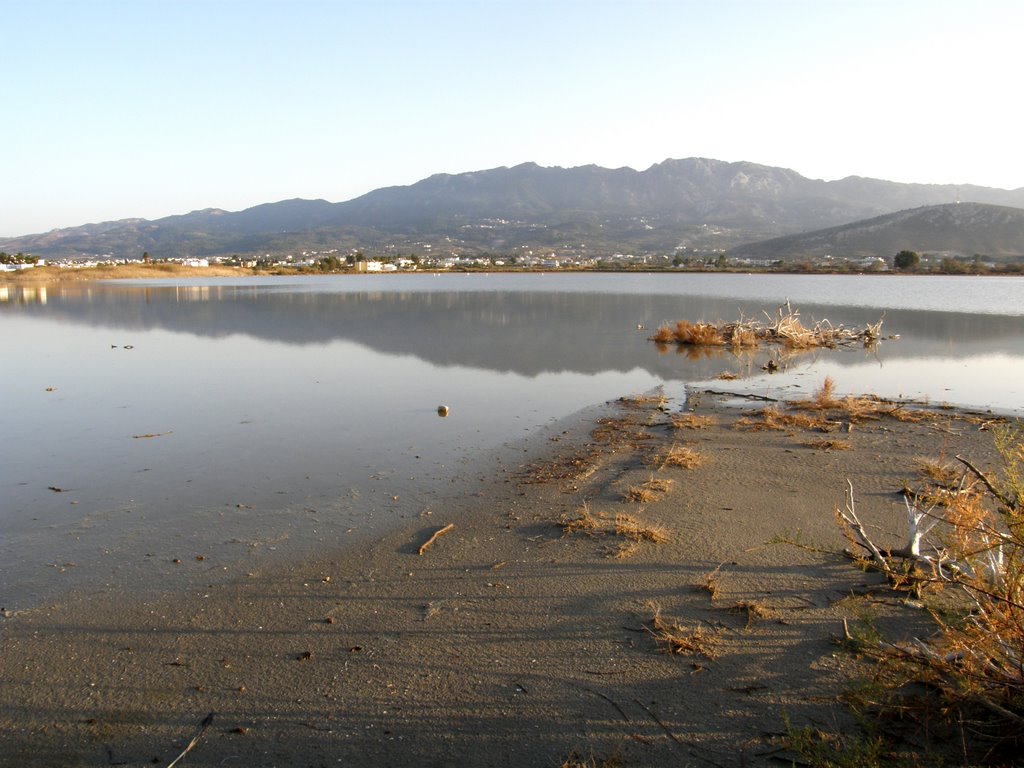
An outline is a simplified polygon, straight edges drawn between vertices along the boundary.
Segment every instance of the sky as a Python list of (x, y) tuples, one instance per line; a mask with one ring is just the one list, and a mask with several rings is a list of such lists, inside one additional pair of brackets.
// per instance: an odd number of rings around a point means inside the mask
[(1024, 9), (1021, 0), (615, 0), (0, 0), (0, 237), (123, 218), (158, 218), (204, 208), (234, 210), (293, 197), (344, 201), (383, 186), (411, 184), (434, 173), (460, 173), (532, 161), (547, 166), (648, 167), (669, 158), (702, 157), (788, 167), (810, 178), (833, 179), (854, 175), (909, 182), (1024, 188), (1024, 156), (1018, 139), (1024, 122), (1019, 45)]

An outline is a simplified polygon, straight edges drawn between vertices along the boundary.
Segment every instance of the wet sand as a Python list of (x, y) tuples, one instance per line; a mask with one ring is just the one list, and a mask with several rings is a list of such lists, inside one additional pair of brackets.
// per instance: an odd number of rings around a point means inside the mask
[[(831, 516), (852, 480), (863, 520), (898, 534), (903, 529), (902, 484), (915, 479), (914, 458), (968, 455), (984, 466), (993, 459), (992, 439), (980, 420), (944, 413), (915, 423), (886, 417), (853, 422), (836, 417), (829, 433), (796, 427), (774, 430), (736, 424), (745, 414), (706, 394), (692, 395), (685, 407), (714, 421), (700, 429), (672, 427), (681, 404), (634, 400), (612, 405), (600, 420), (552, 437), (543, 459), (480, 483), (449, 509), (441, 500), (418, 518), (372, 542), (339, 548), (330, 557), (198, 583), (215, 564), (208, 559), (181, 562), (198, 579), (196, 588), (135, 594), (101, 589), (85, 590), (0, 620), (0, 764), (7, 766), (167, 765), (186, 747), (210, 712), (215, 717), (179, 766), (558, 766), (571, 756), (632, 766), (778, 765), (785, 717), (796, 727), (848, 728), (854, 721), (840, 699), (859, 663), (831, 641), (867, 604), (879, 625), (894, 632), (926, 632), (926, 618), (837, 553), (846, 545)], [(704, 634), (704, 653), (666, 654), (651, 629), (656, 604), (664, 618)], [(668, 537), (660, 543), (583, 529), (569, 534), (558, 521), (579, 520), (583, 506), (601, 528), (610, 529), (620, 514)], [(704, 461), (694, 469), (666, 466), (651, 458), (673, 444), (692, 447)], [(643, 502), (629, 501), (627, 493), (653, 478), (672, 485)], [(455, 526), (418, 554), (433, 533), (451, 522)], [(713, 572), (717, 593), (704, 588)]]

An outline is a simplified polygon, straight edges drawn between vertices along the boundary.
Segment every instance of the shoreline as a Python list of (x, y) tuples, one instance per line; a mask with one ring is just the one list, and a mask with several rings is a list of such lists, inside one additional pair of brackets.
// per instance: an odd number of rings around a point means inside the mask
[(878, 271), (818, 270), (808, 272), (803, 270), (747, 269), (651, 269), (647, 268), (605, 269), (564, 267), (553, 269), (533, 268), (455, 268), (449, 269), (429, 268), (391, 272), (358, 272), (353, 269), (329, 272), (307, 271), (286, 267), (259, 268), (214, 265), (206, 267), (193, 267), (169, 263), (156, 263), (148, 265), (139, 262), (134, 264), (73, 268), (48, 266), (0, 272), (0, 284), (65, 283), (104, 281), (244, 277), (286, 278), (291, 277), (362, 277), (366, 276), (472, 274), (531, 275), (555, 276), (560, 275), (599, 274), (633, 275), (648, 274), (688, 276), (701, 275), (746, 275), (790, 277), (796, 276), (853, 277), (877, 276), (882, 277), (908, 277), (1021, 278), (1022, 272), (996, 272), (972, 273), (887, 270)]
[[(184, 748), (207, 713), (217, 713), (186, 765), (559, 765), (574, 754), (597, 762), (618, 755), (622, 765), (770, 765), (788, 718), (796, 726), (842, 727), (854, 721), (840, 700), (856, 662), (829, 640), (862, 606), (854, 596), (880, 588), (870, 605), (881, 627), (927, 629), (922, 612), (886, 596), (880, 576), (859, 572), (841, 557), (811, 550), (837, 550), (845, 544), (830, 515), (851, 479), (867, 521), (899, 534), (903, 526), (901, 482), (913, 479), (915, 458), (963, 453), (988, 463), (993, 445), (977, 419), (947, 412), (916, 422), (890, 419), (838, 422), (833, 435), (791, 426), (779, 430), (743, 425), (744, 411), (722, 405), (715, 394), (691, 392), (686, 403), (664, 404), (654, 397), (634, 397), (534, 436), (527, 446), (532, 466), (467, 484), (463, 509), (435, 509), (376, 538), (318, 557), (137, 599), (91, 589), (0, 621), (0, 677), (7, 693), (0, 715), (0, 763), (14, 765), (167, 764)], [(665, 618), (707, 636), (704, 651), (674, 656), (660, 652), (651, 619), (659, 609)], [(691, 470), (651, 459), (672, 446), (690, 446), (703, 460)], [(656, 478), (672, 486), (636, 503), (626, 496)], [(699, 428), (671, 425), (684, 410), (713, 420)], [(431, 535), (450, 522), (455, 526), (422, 554), (416, 554)], [(638, 540), (612, 531), (625, 514)], [(200, 574), (218, 563), (198, 560), (181, 565)], [(643, 537), (644, 532), (661, 531), (660, 544)], [(598, 527), (581, 525), (584, 509)]]

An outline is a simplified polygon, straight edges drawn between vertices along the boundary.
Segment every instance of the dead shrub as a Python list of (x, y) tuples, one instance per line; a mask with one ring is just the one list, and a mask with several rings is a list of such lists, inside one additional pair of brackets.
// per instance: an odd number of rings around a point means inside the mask
[[(941, 714), (949, 728), (958, 729), (970, 722), (970, 744), (964, 743), (964, 764), (1010, 764), (1019, 757), (1024, 741), (1024, 428), (1004, 426), (995, 428), (995, 443), (1000, 462), (998, 473), (986, 473), (964, 457), (956, 457), (967, 472), (953, 490), (942, 486), (906, 496), (907, 543), (900, 549), (882, 550), (872, 540), (855, 509), (851, 485), (844, 510), (835, 510), (848, 538), (863, 554), (862, 562), (883, 572), (896, 589), (909, 589), (922, 598), (936, 620), (938, 632), (934, 638), (897, 644), (878, 639), (857, 647), (879, 661), (879, 679), (887, 695), (882, 711), (894, 711), (905, 717), (919, 712), (922, 720)], [(919, 703), (907, 691), (906, 684), (917, 681), (941, 698), (941, 707)], [(952, 479), (946, 467), (936, 461), (939, 479)]]

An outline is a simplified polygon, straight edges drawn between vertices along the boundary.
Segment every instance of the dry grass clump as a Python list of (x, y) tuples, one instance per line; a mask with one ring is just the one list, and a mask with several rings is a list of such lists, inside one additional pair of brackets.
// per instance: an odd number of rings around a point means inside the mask
[(581, 533), (589, 537), (606, 536), (613, 536), (622, 540), (608, 545), (602, 551), (605, 557), (616, 559), (626, 559), (637, 552), (639, 544), (646, 542), (657, 544), (666, 543), (670, 538), (664, 527), (644, 523), (631, 515), (619, 514), (612, 519), (606, 516), (599, 516), (592, 514), (588, 504), (584, 503), (578, 512), (561, 515), (557, 524), (563, 530), (563, 536)]
[(685, 321), (678, 321), (673, 334), (675, 341), (679, 344), (693, 346), (722, 346), (727, 342), (720, 330), (714, 325), (702, 322), (692, 323)]
[(602, 551), (603, 556), (607, 558), (621, 560), (630, 558), (639, 551), (639, 543), (634, 541), (623, 541), (615, 544), (606, 546)]
[(697, 430), (707, 428), (717, 423), (717, 419), (713, 416), (709, 415), (700, 415), (690, 412), (686, 412), (673, 415), (671, 419), (671, 426), (675, 429), (690, 429)]
[(919, 423), (928, 419), (936, 417), (935, 415), (922, 410), (909, 410), (901, 405), (897, 404), (884, 411), (884, 415), (897, 421), (911, 423)]
[(597, 419), (595, 428), (591, 432), (591, 437), (595, 442), (604, 443), (608, 443), (621, 439), (635, 431), (636, 423), (631, 419), (623, 418), (604, 417)]
[(632, 395), (619, 398), (618, 402), (624, 406), (628, 407), (639, 408), (650, 406), (655, 406), (662, 407), (668, 402), (668, 398), (662, 393), (656, 394)]
[(716, 600), (720, 593), (721, 565), (720, 565), (712, 571), (704, 575), (700, 581), (693, 587), (698, 590), (705, 591), (709, 594), (712, 601)]
[(672, 481), (668, 479), (656, 478), (652, 477), (640, 485), (629, 486), (624, 495), (626, 501), (637, 503), (648, 503), (653, 501), (660, 495), (669, 491), (672, 485)]
[(728, 344), (734, 349), (753, 348), (758, 346), (759, 342), (758, 334), (755, 329), (738, 324), (736, 324), (730, 327), (727, 332)]
[(755, 601), (740, 600), (728, 609), (732, 613), (745, 613), (747, 620), (746, 629), (750, 629), (757, 621), (766, 619), (773, 618), (777, 615), (773, 610), (762, 604)]
[(653, 439), (651, 434), (641, 429), (635, 420), (628, 418), (602, 417), (596, 421), (597, 426), (591, 431), (591, 439), (596, 443), (604, 445), (618, 445), (630, 442), (640, 442)]
[(601, 457), (601, 449), (590, 445), (581, 448), (570, 454), (559, 456), (552, 460), (540, 463), (529, 465), (520, 478), (522, 482), (529, 484), (543, 484), (560, 480), (579, 481), (588, 477), (596, 471)]
[[(937, 623), (938, 634), (929, 640), (897, 645), (878, 639), (858, 647), (880, 661), (879, 678), (888, 697), (885, 701), (904, 717), (917, 713), (922, 720), (942, 714), (949, 727), (963, 733), (963, 723), (969, 723), (970, 737), (964, 744), (964, 764), (1011, 765), (1024, 750), (1024, 426), (997, 426), (994, 438), (1000, 461), (999, 473), (985, 472), (963, 457), (956, 457), (968, 473), (953, 492), (944, 487), (906, 498), (907, 542), (901, 549), (881, 550), (858, 518), (851, 486), (845, 508), (836, 514), (849, 540), (864, 554), (862, 562), (883, 572), (896, 588), (909, 589), (922, 597)], [(906, 690), (910, 682), (919, 682), (941, 699), (941, 707), (914, 699)], [(945, 504), (929, 504), (934, 495), (945, 496)]]
[(558, 768), (622, 768), (625, 764), (621, 756), (615, 753), (603, 758), (599, 758), (592, 756), (586, 757), (576, 750), (572, 750)]
[(701, 655), (711, 660), (716, 659), (715, 644), (715, 635), (702, 627), (690, 629), (675, 621), (666, 619), (662, 615), (660, 606), (654, 602), (649, 602), (648, 607), (653, 613), (648, 630), (662, 652), (672, 655)]
[(688, 321), (678, 321), (674, 328), (663, 324), (650, 339), (661, 346), (673, 343), (683, 346), (698, 347), (721, 347), (727, 345), (727, 339), (718, 326), (703, 322), (692, 323)]
[(636, 503), (648, 503), (652, 501), (656, 498), (656, 494), (643, 486), (630, 486), (627, 490), (624, 496), (625, 500)]
[(646, 525), (628, 515), (620, 514), (615, 517), (614, 533), (630, 541), (636, 542), (649, 541), (653, 543), (662, 543), (667, 542), (669, 538), (663, 527)]
[(957, 487), (960, 483), (962, 478), (962, 470), (950, 463), (940, 460), (918, 457), (914, 459), (914, 464), (920, 476), (926, 480), (941, 488), (948, 489)]
[(803, 446), (817, 450), (831, 451), (836, 450), (844, 451), (853, 449), (853, 445), (849, 440), (833, 438), (822, 438), (801, 442)]
[(653, 455), (650, 460), (652, 465), (659, 468), (663, 468), (667, 466), (689, 469), (693, 469), (703, 464), (704, 458), (699, 452), (692, 447), (675, 444)]
[(837, 397), (835, 393), (835, 381), (826, 375), (821, 385), (812, 395), (810, 399), (792, 401), (791, 406), (800, 409), (830, 415), (835, 418), (841, 417), (853, 422), (868, 419), (876, 419), (882, 416), (893, 415), (899, 410), (873, 396), (853, 396)]
[(780, 307), (777, 311), (769, 328), (772, 335), (789, 348), (800, 349), (806, 349), (818, 347), (833, 347), (836, 343), (835, 329), (826, 321), (817, 325), (813, 328), (807, 328), (799, 318), (799, 312), (792, 310), (787, 304), (785, 310)]
[(821, 385), (813, 394), (810, 402), (810, 406), (817, 410), (826, 410), (839, 408), (842, 402), (835, 397), (835, 382), (831, 377), (826, 376)]
[(796, 428), (826, 430), (828, 425), (825, 418), (821, 415), (812, 415), (801, 412), (788, 412), (781, 409), (778, 405), (772, 404), (764, 408), (753, 417), (746, 416), (739, 419), (734, 423), (737, 428), (744, 428), (751, 431), (770, 430), (786, 430)]
[(660, 345), (666, 345), (675, 341), (674, 333), (670, 327), (666, 325), (667, 326), (661, 326), (650, 339), (651, 340)]
[(558, 524), (562, 529), (564, 534), (567, 535), (580, 532), (589, 535), (594, 535), (602, 532), (603, 523), (591, 514), (589, 506), (585, 501), (580, 510), (574, 514), (563, 514), (559, 519)]
[(719, 347), (726, 346), (731, 335), (727, 336), (719, 326), (703, 322), (692, 323), (688, 321), (678, 321), (673, 328), (667, 325), (660, 327), (650, 339), (661, 346), (673, 343), (683, 346), (696, 347)]
[(859, 342), (866, 346), (876, 343), (881, 337), (882, 320), (859, 329), (847, 329), (842, 326), (834, 326), (827, 320), (819, 321), (811, 327), (805, 326), (799, 316), (799, 310), (794, 310), (788, 302), (776, 310), (774, 317), (769, 318), (768, 335), (790, 348), (803, 349), (822, 347), (834, 348), (840, 345)]

